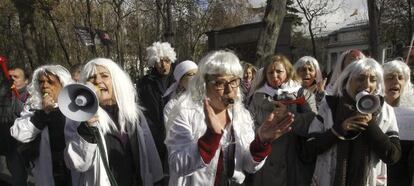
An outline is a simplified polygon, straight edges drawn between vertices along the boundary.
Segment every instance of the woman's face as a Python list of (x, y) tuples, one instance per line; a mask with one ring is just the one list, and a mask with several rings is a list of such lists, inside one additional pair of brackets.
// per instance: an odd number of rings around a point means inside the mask
[(298, 75), (301, 77), (302, 81), (302, 86), (307, 87), (311, 86), (314, 81), (315, 81), (316, 77), (316, 71), (312, 64), (306, 64), (305, 65), (299, 68), (298, 69)]
[(38, 81), (41, 93), (44, 98), (47, 95), (52, 97), (55, 103), (57, 103), (58, 97), (59, 94), (62, 88), (62, 85), (60, 81), (59, 80), (58, 76), (55, 75), (50, 73), (40, 73), (39, 76)]
[(183, 88), (185, 89), (183, 90), (187, 90), (188, 84), (188, 83), (193, 77), (197, 72), (197, 69), (192, 69), (194, 70), (189, 70), (186, 74), (182, 76), (179, 82), (179, 86)]
[(268, 85), (269, 85), (274, 88), (276, 88), (280, 87), (283, 83), (287, 81), (287, 73), (286, 69), (282, 63), (278, 62), (275, 62), (271, 64), (270, 64), (268, 69), (267, 67), (266, 76)]
[(250, 82), (253, 78), (253, 73), (251, 68), (247, 68), (244, 73), (244, 77), (243, 77), (245, 80)]
[(103, 67), (104, 66), (97, 65), (95, 74), (88, 78), (88, 81), (92, 83), (97, 89), (97, 93), (100, 104), (101, 105), (112, 105), (116, 104), (116, 102), (113, 88), (112, 83), (112, 78), (110, 73), (107, 68)]
[(207, 92), (207, 96), (210, 100), (210, 105), (216, 110), (223, 110), (228, 108), (233, 104), (228, 101), (231, 99), (235, 100), (237, 98), (238, 88), (240, 85), (240, 78), (232, 75), (213, 75), (208, 77), (206, 84)]
[(356, 94), (357, 94), (362, 91), (365, 91), (372, 94), (373, 93), (375, 92), (377, 84), (377, 78), (374, 72), (370, 70), (366, 70), (356, 76), (352, 77), (348, 80), (349, 81), (349, 86), (346, 90), (349, 96), (350, 96), (355, 99)]
[(398, 72), (393, 72), (385, 75), (384, 78), (385, 89), (386, 99), (389, 104), (391, 104), (399, 98), (404, 90), (402, 89), (405, 87), (406, 81), (404, 78), (403, 74)]

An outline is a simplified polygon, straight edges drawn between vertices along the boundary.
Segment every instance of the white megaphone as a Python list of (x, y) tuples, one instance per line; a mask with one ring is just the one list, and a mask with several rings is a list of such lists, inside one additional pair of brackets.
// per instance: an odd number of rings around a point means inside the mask
[(363, 114), (371, 114), (377, 111), (380, 107), (380, 100), (378, 96), (372, 95), (365, 91), (360, 91), (356, 96), (356, 107), (359, 112)]
[(70, 84), (65, 86), (61, 91), (58, 97), (58, 105), (61, 112), (68, 118), (72, 120), (81, 122), (82, 121), (86, 121), (93, 117), (98, 110), (99, 102), (94, 89), (89, 86), (81, 84)]

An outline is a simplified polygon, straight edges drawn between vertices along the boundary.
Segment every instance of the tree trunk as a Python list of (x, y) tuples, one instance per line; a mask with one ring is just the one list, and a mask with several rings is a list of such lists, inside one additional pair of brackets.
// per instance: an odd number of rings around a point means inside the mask
[(36, 28), (34, 24), (35, 16), (34, 12), (35, 10), (33, 6), (34, 2), (33, 1), (29, 1), (13, 0), (13, 2), (18, 12), (20, 29), (24, 48), (26, 54), (31, 67), (34, 70), (39, 63), (39, 57), (36, 51), (36, 46), (35, 48), (36, 42), (35, 36), (36, 32)]
[(413, 25), (412, 10), (411, 12), (412, 8), (412, 0), (407, 0), (408, 2), (408, 10), (407, 8), (408, 14), (408, 24), (409, 30), (408, 37), (408, 41), (411, 41), (412, 36), (414, 33), (413, 29)]
[(72, 63), (70, 62), (70, 58), (66, 48), (64, 45), (64, 43), (63, 39), (60, 34), (55, 22), (52, 16), (50, 11), (48, 10), (46, 10), (46, 13), (49, 18), (51, 22), (57, 38), (62, 49), (63, 50), (66, 61), (69, 66), (72, 66)]
[[(93, 30), (92, 20), (91, 15), (92, 15), (91, 11), (92, 13), (91, 6), (91, 2), (90, 0), (86, 0), (87, 10), (87, 16), (86, 14), (87, 19), (87, 23), (86, 23), (88, 26), (90, 32), (92, 36), (93, 37), (94, 37)], [(92, 38), (93, 45), (89, 46), (90, 48), (91, 54), (92, 52), (93, 57), (96, 57), (97, 55), (96, 46), (94, 42), (94, 38)]]
[(378, 12), (376, 4), (376, 0), (367, 0), (368, 7), (369, 23), (369, 43), (370, 47), (371, 57), (377, 60), (379, 59), (379, 38), (378, 21), (377, 23), (378, 16)]
[(165, 22), (165, 40), (168, 42), (173, 46), (174, 46), (173, 39), (174, 34), (173, 29), (173, 25), (172, 8), (173, 3), (174, 5), (174, 0), (167, 0), (166, 9), (167, 7), (166, 13), (167, 11), (167, 17), (166, 15), (167, 20)]
[(312, 21), (308, 21), (309, 25), (308, 26), (309, 33), (311, 38), (312, 45), (312, 49), (313, 57), (317, 58), (316, 57), (316, 52), (317, 54), (316, 50), (316, 46), (315, 41), (314, 34), (312, 30)]
[(256, 55), (257, 57), (256, 66), (260, 67), (264, 66), (264, 59), (268, 56), (274, 54), (280, 30), (284, 17), (286, 14), (286, 0), (267, 0), (267, 5), (265, 14), (264, 19), (265, 26), (260, 35), (257, 46), (257, 50)]

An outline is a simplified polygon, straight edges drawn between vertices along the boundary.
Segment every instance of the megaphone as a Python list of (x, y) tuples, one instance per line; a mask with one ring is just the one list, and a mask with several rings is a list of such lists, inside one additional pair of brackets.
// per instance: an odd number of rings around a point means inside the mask
[(94, 89), (89, 86), (81, 84), (70, 84), (65, 86), (61, 91), (58, 97), (58, 105), (61, 112), (68, 118), (72, 120), (81, 122), (86, 121), (93, 117), (98, 110), (99, 102)]
[(380, 100), (378, 96), (372, 95), (365, 91), (360, 91), (356, 96), (356, 107), (359, 112), (363, 114), (371, 114), (377, 111), (380, 107)]

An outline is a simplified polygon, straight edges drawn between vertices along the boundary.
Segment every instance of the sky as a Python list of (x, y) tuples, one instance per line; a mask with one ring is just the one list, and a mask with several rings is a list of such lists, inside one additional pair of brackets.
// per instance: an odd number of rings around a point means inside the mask
[[(326, 28), (324, 28), (324, 32), (331, 32), (347, 25), (348, 24), (359, 21), (364, 20), (368, 20), (368, 14), (367, 9), (366, 0), (343, 0), (343, 4), (341, 8), (333, 14), (321, 17), (321, 21), (326, 22)], [(256, 7), (265, 6), (266, 4), (266, 0), (248, 0), (252, 6), (252, 7)], [(351, 15), (356, 11), (358, 11), (357, 15), (351, 17), (350, 14)], [(342, 0), (332, 0), (336, 2), (340, 2)], [(306, 32), (306, 28), (302, 29)], [(303, 21), (305, 21), (304, 18)]]

